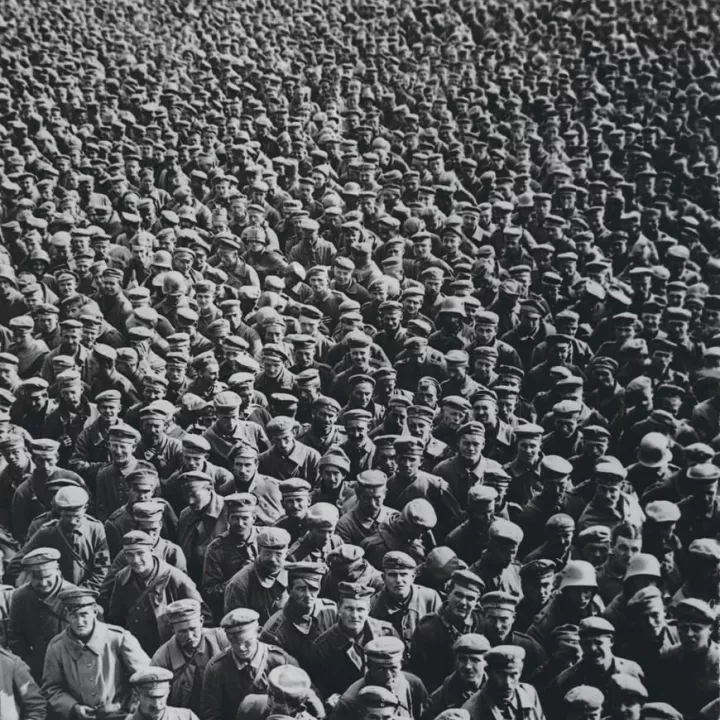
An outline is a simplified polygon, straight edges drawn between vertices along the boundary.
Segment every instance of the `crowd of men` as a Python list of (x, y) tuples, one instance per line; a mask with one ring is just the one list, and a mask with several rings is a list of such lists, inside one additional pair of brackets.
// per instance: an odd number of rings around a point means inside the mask
[(720, 6), (712, 0), (428, 0), (0, 0), (0, 578), (0, 720), (719, 720), (720, 707)]

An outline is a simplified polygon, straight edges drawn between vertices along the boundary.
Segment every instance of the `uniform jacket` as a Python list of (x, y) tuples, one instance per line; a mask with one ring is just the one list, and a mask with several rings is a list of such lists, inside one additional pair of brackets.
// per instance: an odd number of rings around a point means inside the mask
[[(526, 683), (520, 683), (510, 704), (513, 710), (514, 717), (518, 720), (544, 720), (545, 715), (536, 690), (533, 686)], [(488, 718), (495, 718), (502, 717), (501, 711), (491, 698), (486, 685), (485, 687), (473, 695), (462, 707), (469, 712), (471, 720), (484, 720)]]
[(322, 581), (320, 593), (322, 597), (330, 599), (336, 602), (339, 600), (338, 589), (338, 584), (343, 581), (354, 582), (370, 587), (378, 591), (384, 587), (384, 583), (381, 572), (374, 567), (364, 559), (360, 559), (354, 563), (348, 574), (342, 576), (332, 570), (326, 574)]
[(202, 632), (202, 637), (198, 646), (188, 658), (184, 653), (174, 636), (159, 647), (152, 657), (152, 665), (165, 668), (172, 671), (174, 675), (168, 700), (173, 705), (189, 709), (200, 717), (202, 713), (201, 696), (202, 692), (204, 671), (211, 659), (229, 647), (224, 630), (217, 628), (205, 628)]
[(188, 561), (188, 572), (190, 576), (198, 581), (201, 579), (205, 555), (210, 542), (228, 529), (227, 514), (223, 498), (215, 492), (208, 505), (198, 511), (187, 506), (181, 513), (178, 522), (178, 542)]
[[(122, 537), (133, 528), (133, 520), (127, 503), (113, 512), (104, 524), (109, 549), (112, 559), (122, 550)], [(171, 506), (165, 502), (161, 532), (164, 538), (174, 541), (177, 537), (177, 530), (178, 520)]]
[[(198, 720), (197, 715), (190, 709), (179, 707), (166, 706), (162, 720)], [(127, 716), (127, 720), (144, 720), (143, 716), (141, 716), (139, 710), (136, 710), (135, 712)]]
[(387, 551), (398, 550), (405, 552), (415, 559), (419, 564), (423, 562), (428, 551), (432, 549), (428, 541), (421, 539), (408, 540), (397, 532), (396, 519), (399, 515), (385, 522), (380, 523), (376, 532), (362, 541), (361, 546), (365, 551), (365, 558), (377, 568), (382, 568), (382, 559)]
[(308, 622), (302, 625), (293, 621), (287, 605), (273, 614), (265, 624), (260, 637), (263, 641), (280, 647), (297, 660), (303, 668), (310, 667), (313, 657), (313, 646), (318, 637), (335, 624), (337, 617), (337, 606), (334, 602), (325, 598), (317, 598)]
[[(40, 528), (23, 548), (23, 555), (36, 548), (48, 547), (57, 549), (61, 555), (59, 563), (62, 575), (68, 582), (99, 591), (110, 566), (110, 558), (104, 528), (100, 523), (86, 516), (77, 530), (71, 537), (60, 527), (59, 520), (51, 520)], [(14, 559), (21, 560), (20, 554)]]
[(209, 457), (210, 462), (221, 467), (226, 467), (229, 454), (238, 441), (242, 441), (257, 448), (260, 453), (269, 447), (269, 443), (263, 429), (256, 422), (240, 420), (231, 436), (221, 435), (214, 425), (203, 433), (203, 437), (210, 443), (211, 449)]
[(393, 627), (384, 621), (368, 618), (365, 629), (358, 640), (351, 639), (337, 623), (320, 635), (316, 640), (311, 676), (317, 686), (326, 697), (336, 693), (344, 693), (350, 685), (363, 677), (366, 670), (364, 647), (370, 640), (384, 636), (398, 636)]
[(0, 648), (0, 717), (4, 720), (45, 720), (47, 713), (47, 703), (41, 692), (39, 687), (31, 675), (28, 667), (23, 660), (3, 648)]
[(202, 703), (202, 720), (230, 720), (234, 717), (240, 704), (249, 693), (262, 694), (268, 692), (267, 676), (273, 668), (287, 664), (298, 665), (294, 659), (278, 647), (259, 642), (257, 652), (252, 660), (240, 668), (230, 648), (212, 658), (207, 665), (204, 672), (201, 705)]
[(432, 692), (442, 684), (445, 678), (453, 669), (453, 657), (452, 646), (459, 636), (463, 634), (476, 632), (477, 622), (474, 617), (469, 617), (462, 629), (451, 622), (443, 604), (437, 612), (421, 618), (413, 636), (410, 653), (411, 661), (410, 670), (421, 678), (429, 692)]
[(251, 608), (260, 614), (259, 623), (263, 624), (279, 609), (287, 602), (287, 574), (283, 571), (269, 585), (261, 580), (257, 572), (255, 563), (246, 566), (232, 576), (225, 587), (224, 600), (224, 614), (236, 608)]
[(500, 465), (495, 461), (488, 458), (482, 457), (476, 466), (469, 468), (460, 460), (459, 456), (455, 455), (451, 458), (444, 460), (435, 467), (434, 474), (445, 480), (448, 484), (452, 494), (462, 510), (467, 510), (467, 495), (470, 487), (484, 481), (485, 472), (490, 468), (501, 469)]
[(235, 480), (231, 480), (221, 486), (217, 493), (223, 496), (236, 492), (249, 492), (256, 496), (257, 502), (255, 524), (261, 526), (273, 526), (283, 514), (282, 497), (279, 488), (279, 481), (274, 477), (257, 473), (246, 488), (238, 486)]
[(406, 651), (405, 664), (409, 667), (409, 651), (412, 637), (421, 619), (428, 614), (437, 612), (442, 604), (442, 600), (436, 591), (420, 585), (413, 585), (408, 599), (399, 606), (392, 601), (385, 587), (371, 599), (370, 616), (382, 620), (392, 625), (400, 637), (406, 644)]
[(54, 589), (46, 597), (42, 597), (27, 583), (16, 589), (11, 597), (8, 631), (8, 647), (28, 665), (35, 680), (41, 683), (45, 655), (48, 645), (53, 638), (65, 628), (66, 624), (59, 595), (63, 590), (72, 589), (73, 585), (61, 578)]
[(376, 532), (380, 524), (388, 521), (397, 515), (398, 511), (392, 508), (386, 506), (382, 506), (377, 516), (369, 520), (364, 520), (356, 506), (341, 516), (336, 528), (336, 532), (346, 544), (360, 545), (364, 539)]
[(283, 457), (274, 447), (262, 453), (259, 457), (259, 472), (279, 480), (284, 480), (294, 477), (298, 477), (306, 480), (313, 486), (317, 477), (320, 455), (317, 451), (296, 441), (294, 448), (287, 457)]
[(63, 720), (70, 720), (74, 706), (78, 703), (93, 707), (101, 705), (107, 708), (129, 709), (132, 693), (129, 679), (133, 673), (148, 666), (150, 661), (133, 634), (117, 626), (105, 624), (98, 621), (90, 638), (86, 643), (80, 641), (66, 628), (50, 642), (45, 659), (42, 690), (52, 710)]
[[(407, 672), (402, 672), (396, 680), (392, 688), (393, 693), (400, 703), (396, 713), (396, 718), (420, 718), (420, 714), (428, 698), (428, 694), (421, 680), (416, 676)], [(366, 678), (361, 678), (350, 686), (342, 695), (332, 715), (339, 720), (360, 714), (362, 706), (359, 706), (358, 695), (363, 688), (370, 684)]]
[(229, 580), (242, 568), (254, 562), (258, 552), (257, 545), (257, 529), (253, 527), (248, 538), (244, 539), (232, 534), (228, 531), (212, 540), (207, 547), (203, 569), (201, 591), (210, 606), (214, 616), (218, 621), (222, 618), (225, 588)]
[(154, 558), (155, 566), (149, 578), (141, 580), (128, 566), (119, 571), (116, 576), (109, 603), (108, 621), (120, 623), (133, 633), (148, 654), (154, 653), (160, 645), (171, 637), (172, 631), (165, 619), (166, 606), (177, 600), (190, 598), (202, 602), (201, 597), (195, 585), (188, 576), (161, 560)]

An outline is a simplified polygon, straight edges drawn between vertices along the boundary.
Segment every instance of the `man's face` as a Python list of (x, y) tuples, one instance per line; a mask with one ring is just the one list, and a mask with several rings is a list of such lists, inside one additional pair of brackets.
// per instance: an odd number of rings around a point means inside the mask
[(148, 444), (153, 445), (157, 444), (162, 438), (165, 432), (166, 424), (166, 420), (159, 418), (155, 418), (153, 419), (145, 419), (142, 423), (142, 429), (143, 437)]
[(108, 443), (108, 447), (110, 456), (115, 463), (119, 465), (125, 465), (131, 461), (136, 446), (136, 442), (131, 442), (115, 440), (110, 440)]
[(33, 459), (37, 467), (44, 475), (49, 476), (52, 474), (57, 466), (59, 457), (57, 451), (44, 451), (42, 452), (35, 452), (33, 455)]
[(95, 625), (95, 621), (97, 614), (97, 605), (89, 605), (77, 608), (71, 608), (66, 611), (66, 619), (73, 634), (79, 637), (86, 637), (90, 635)]
[(583, 658), (592, 665), (599, 666), (604, 666), (608, 662), (612, 655), (612, 638), (608, 636), (592, 637), (580, 637), (580, 643), (583, 653)]
[(519, 669), (511, 669), (505, 670), (493, 669), (488, 672), (488, 678), (490, 683), (496, 688), (499, 695), (504, 698), (509, 698), (513, 696), (520, 683), (520, 675), (521, 673)]
[(51, 563), (40, 566), (31, 570), (30, 575), (30, 582), (31, 586), (35, 592), (42, 596), (48, 595), (53, 589), (61, 577), (59, 566), (55, 563)]
[(248, 537), (253, 526), (255, 518), (255, 514), (252, 510), (246, 509), (234, 510), (228, 514), (228, 522), (231, 534), (243, 538)]
[(483, 437), (479, 435), (472, 435), (468, 434), (461, 437), (458, 442), (458, 452), (461, 458), (466, 461), (473, 464), (479, 462), (484, 448), (485, 442)]
[(132, 572), (143, 578), (148, 576), (152, 572), (154, 565), (154, 557), (149, 546), (135, 549), (125, 548), (125, 554)]
[(494, 326), (479, 322), (476, 322), (474, 326), (475, 337), (478, 345), (483, 346), (490, 345), (495, 340), (496, 330)]
[(478, 400), (473, 404), (473, 411), (476, 420), (487, 427), (494, 427), (497, 422), (497, 404), (491, 399), (484, 399)]
[(250, 483), (257, 471), (258, 461), (257, 457), (248, 457), (236, 456), (233, 461), (232, 466), (232, 471), (236, 481), (242, 485)]
[(408, 569), (397, 570), (395, 569), (390, 569), (385, 571), (383, 575), (386, 589), (393, 598), (407, 598), (410, 594), (415, 577), (415, 571)]
[(319, 587), (314, 584), (310, 584), (304, 580), (296, 579), (289, 588), (289, 598), (292, 603), (305, 614), (309, 613), (313, 608), (316, 600), (319, 594)]
[(98, 404), (98, 411), (103, 420), (104, 420), (109, 424), (114, 422), (118, 418), (120, 410), (120, 404), (113, 402), (102, 402)]
[(620, 485), (615, 484), (603, 483), (599, 483), (596, 488), (595, 499), (599, 506), (611, 509), (617, 508), (621, 495)]
[(502, 644), (508, 636), (515, 620), (515, 613), (510, 610), (495, 608), (488, 608), (484, 613), (484, 633), (492, 644)]
[(678, 632), (682, 647), (692, 652), (696, 652), (708, 647), (712, 633), (713, 626), (683, 621), (678, 624)]
[(287, 548), (278, 549), (265, 547), (260, 547), (258, 552), (257, 563), (259, 568), (268, 576), (275, 577), (281, 572), (284, 567), (287, 554)]
[(193, 651), (199, 644), (202, 638), (202, 620), (198, 618), (197, 620), (190, 620), (175, 624), (172, 629), (175, 637), (182, 650), (187, 654)]
[(274, 447), (282, 457), (288, 457), (294, 448), (296, 443), (294, 435), (291, 433), (285, 433), (281, 435), (278, 435), (272, 438), (272, 443)]
[(456, 585), (454, 585), (447, 596), (447, 605), (448, 611), (452, 616), (460, 618), (467, 618), (476, 609), (479, 598), (479, 594), (469, 589)]
[(241, 662), (248, 662), (255, 656), (258, 646), (258, 627), (256, 623), (255, 625), (245, 626), (242, 630), (238, 631), (228, 632), (227, 637), (233, 653)]
[(194, 511), (200, 511), (209, 505), (212, 499), (213, 492), (209, 483), (193, 483), (187, 490), (188, 506)]
[(642, 548), (642, 538), (634, 539), (618, 536), (612, 549), (612, 555), (620, 567), (626, 568), (633, 556), (640, 552)]
[(47, 406), (49, 397), (47, 390), (38, 390), (30, 393), (27, 399), (27, 403), (28, 409), (32, 412), (41, 412)]
[(359, 634), (364, 628), (369, 615), (369, 601), (364, 599), (342, 599), (338, 608), (338, 619), (342, 628), (354, 635)]

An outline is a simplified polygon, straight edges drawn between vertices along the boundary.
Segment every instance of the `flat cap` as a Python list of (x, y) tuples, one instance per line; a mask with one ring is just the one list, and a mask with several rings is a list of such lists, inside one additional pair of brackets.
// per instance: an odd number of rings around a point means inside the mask
[(489, 651), (491, 647), (487, 638), (483, 635), (475, 633), (466, 633), (457, 638), (454, 643), (452, 649), (455, 654), (474, 655), (484, 655)]
[(355, 600), (362, 599), (369, 599), (375, 592), (373, 588), (361, 583), (341, 581), (337, 587), (338, 597), (341, 599), (351, 599)]
[(283, 549), (288, 547), (291, 541), (291, 536), (287, 531), (281, 528), (265, 527), (258, 530), (257, 541), (258, 547), (265, 547), (271, 549)]
[(579, 624), (579, 633), (580, 637), (590, 637), (615, 636), (615, 628), (609, 621), (602, 617), (596, 616), (592, 616), (587, 618), (582, 619)]
[(25, 554), (22, 559), (22, 567), (26, 569), (35, 568), (54, 563), (59, 563), (61, 556), (60, 552), (56, 548), (40, 547)]
[(513, 645), (498, 645), (487, 652), (484, 657), (489, 670), (496, 670), (501, 671), (505, 670), (522, 669), (525, 658), (526, 652), (524, 648)]
[(301, 668), (293, 665), (285, 664), (274, 668), (270, 671), (267, 678), (269, 694), (276, 699), (289, 700), (296, 703), (305, 700), (310, 692), (312, 684), (309, 675)]
[(416, 528), (429, 530), (434, 528), (437, 524), (437, 516), (433, 507), (427, 500), (421, 498), (417, 498), (407, 503), (401, 512), (401, 516), (404, 521)]
[(593, 686), (587, 685), (580, 685), (573, 688), (566, 693), (564, 697), (564, 701), (567, 707), (586, 712), (595, 712), (602, 709), (605, 699), (602, 691)]
[(405, 644), (400, 638), (392, 636), (383, 636), (370, 640), (364, 647), (365, 655), (368, 662), (380, 667), (398, 667), (401, 665), (403, 656), (405, 649)]
[(86, 490), (80, 487), (72, 486), (67, 486), (59, 489), (53, 500), (55, 507), (60, 510), (76, 510), (85, 507), (89, 501), (89, 496)]
[(254, 610), (247, 608), (236, 608), (225, 615), (222, 619), (220, 625), (227, 632), (240, 632), (252, 627), (257, 626), (259, 622), (259, 614)]
[(417, 568), (417, 562), (408, 554), (401, 551), (388, 551), (384, 556), (382, 560), (382, 566), (383, 570), (413, 570)]
[(154, 687), (161, 685), (168, 685), (173, 681), (174, 675), (172, 671), (162, 667), (156, 667), (150, 666), (134, 672), (130, 678), (130, 684), (135, 687), (143, 689)]
[(198, 619), (202, 617), (202, 608), (201, 604), (198, 600), (191, 598), (187, 598), (172, 602), (166, 608), (164, 615), (165, 619), (171, 624), (178, 624), (188, 621)]

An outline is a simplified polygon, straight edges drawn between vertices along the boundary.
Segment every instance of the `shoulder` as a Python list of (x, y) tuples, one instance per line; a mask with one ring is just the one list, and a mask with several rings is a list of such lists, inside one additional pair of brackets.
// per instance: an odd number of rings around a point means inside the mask
[(206, 666), (208, 671), (214, 669), (223, 664), (226, 660), (231, 654), (231, 648), (229, 647), (212, 657)]
[(106, 522), (111, 522), (122, 516), (126, 513), (126, 509), (124, 505), (111, 513)]

